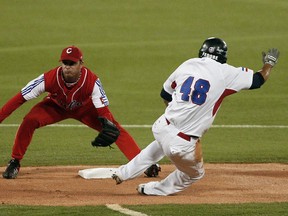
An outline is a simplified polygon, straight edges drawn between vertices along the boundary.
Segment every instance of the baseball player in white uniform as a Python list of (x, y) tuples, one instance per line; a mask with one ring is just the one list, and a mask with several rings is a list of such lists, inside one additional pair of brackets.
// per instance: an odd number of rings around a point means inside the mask
[(255, 74), (253, 70), (243, 67), (236, 67), (226, 64), (227, 58), (227, 44), (221, 39), (212, 37), (205, 40), (199, 51), (199, 58), (193, 58), (186, 61), (177, 68), (168, 78), (164, 83), (161, 95), (167, 105), (165, 113), (156, 120), (152, 127), (155, 140), (144, 149), (133, 159), (125, 165), (120, 166), (112, 177), (119, 184), (126, 180), (132, 179), (142, 174), (145, 169), (160, 160), (166, 155), (177, 168), (164, 179), (160, 181), (154, 181), (139, 185), (137, 189), (140, 194), (151, 195), (160, 195), (164, 196), (174, 194), (183, 190), (204, 176), (203, 160), (200, 139), (203, 135), (210, 127), (224, 98), (243, 89), (254, 89), (259, 88), (268, 78), (273, 67), (277, 62), (280, 52), (276, 49), (270, 49), (267, 54), (263, 52), (263, 68)]

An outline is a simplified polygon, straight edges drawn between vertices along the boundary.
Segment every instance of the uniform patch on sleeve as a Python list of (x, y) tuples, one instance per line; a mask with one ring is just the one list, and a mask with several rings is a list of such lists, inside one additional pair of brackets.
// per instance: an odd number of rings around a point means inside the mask
[(247, 72), (250, 70), (247, 68), (242, 67), (242, 71)]
[(103, 87), (101, 82), (99, 78), (98, 80), (97, 78), (96, 83), (99, 88), (101, 95), (100, 99), (103, 105), (104, 104), (106, 106), (110, 105), (109, 104), (109, 102)]

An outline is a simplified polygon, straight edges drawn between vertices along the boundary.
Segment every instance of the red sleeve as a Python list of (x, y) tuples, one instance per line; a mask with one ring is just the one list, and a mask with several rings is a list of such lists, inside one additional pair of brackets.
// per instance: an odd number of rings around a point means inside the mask
[(113, 122), (113, 118), (112, 114), (107, 106), (99, 108), (96, 108), (98, 113), (98, 116), (101, 117), (107, 118), (109, 120)]
[(24, 103), (27, 101), (23, 98), (21, 92), (20, 92), (17, 94), (12, 98), (1, 108), (0, 113), (0, 123), (5, 119), (14, 111)]

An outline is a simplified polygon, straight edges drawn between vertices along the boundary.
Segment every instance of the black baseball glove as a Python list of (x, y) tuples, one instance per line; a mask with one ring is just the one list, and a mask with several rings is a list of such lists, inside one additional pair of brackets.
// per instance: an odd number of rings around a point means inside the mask
[(158, 164), (154, 164), (152, 165), (148, 168), (145, 170), (144, 174), (148, 177), (158, 177), (160, 170), (161, 172), (161, 168)]
[(102, 130), (94, 140), (94, 141), (91, 142), (92, 146), (97, 147), (107, 147), (107, 146), (111, 147), (110, 145), (114, 143), (117, 139), (120, 134), (120, 132), (116, 125), (107, 119), (106, 118), (98, 117), (99, 121), (101, 122), (103, 127)]

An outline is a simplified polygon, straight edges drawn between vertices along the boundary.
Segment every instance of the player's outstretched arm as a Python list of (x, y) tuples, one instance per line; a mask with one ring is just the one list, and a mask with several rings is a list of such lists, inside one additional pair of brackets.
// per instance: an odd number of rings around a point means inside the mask
[(23, 97), (20, 91), (6, 103), (0, 110), (0, 123), (7, 118), (10, 114), (24, 103), (27, 101), (23, 98)]
[(253, 75), (253, 80), (250, 89), (255, 89), (260, 88), (269, 77), (272, 69), (276, 64), (278, 60), (280, 52), (275, 48), (271, 48), (267, 53), (267, 54), (264, 52), (262, 52), (262, 57), (263, 65), (262, 69), (257, 72)]

